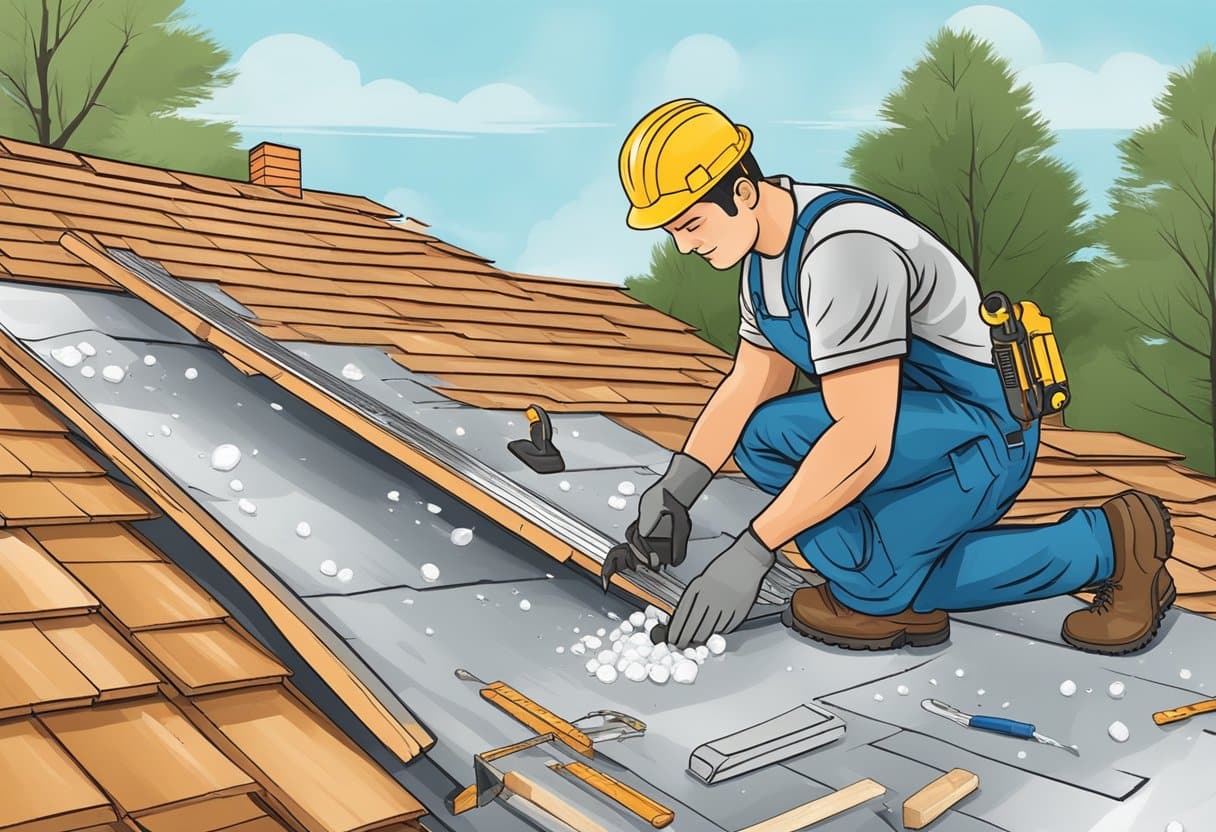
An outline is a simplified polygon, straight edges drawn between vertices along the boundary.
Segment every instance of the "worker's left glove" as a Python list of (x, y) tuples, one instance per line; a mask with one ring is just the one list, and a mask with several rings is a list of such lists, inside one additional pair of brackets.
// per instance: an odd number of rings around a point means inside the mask
[(711, 635), (729, 633), (742, 624), (758, 596), (763, 579), (776, 560), (776, 554), (762, 543), (750, 525), (736, 541), (712, 561), (701, 574), (688, 584), (673, 614), (666, 639), (681, 649), (706, 642)]

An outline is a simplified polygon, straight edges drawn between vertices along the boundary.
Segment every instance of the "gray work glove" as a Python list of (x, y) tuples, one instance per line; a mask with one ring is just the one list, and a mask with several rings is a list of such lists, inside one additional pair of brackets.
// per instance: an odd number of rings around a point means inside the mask
[[(639, 499), (636, 531), (644, 538), (668, 540), (673, 536), (673, 526), (670, 514), (664, 511), (663, 492), (667, 492), (684, 508), (689, 509), (713, 479), (713, 472), (701, 462), (686, 454), (678, 452), (673, 455), (666, 473), (643, 493)], [(661, 565), (648, 553), (651, 560), (650, 567), (656, 569)]]
[(667, 640), (681, 649), (706, 642), (711, 635), (729, 633), (742, 624), (757, 598), (763, 579), (776, 560), (776, 554), (759, 540), (750, 525), (748, 529), (730, 546), (713, 560), (686, 588), (675, 610), (668, 628)]

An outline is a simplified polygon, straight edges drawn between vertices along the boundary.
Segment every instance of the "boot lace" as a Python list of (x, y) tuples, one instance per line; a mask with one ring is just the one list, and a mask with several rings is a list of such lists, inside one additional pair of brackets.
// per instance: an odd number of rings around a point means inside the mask
[(1107, 580), (1100, 584), (1096, 591), (1093, 599), (1090, 605), (1090, 610), (1100, 614), (1109, 611), (1113, 603), (1113, 596), (1115, 591), (1120, 588), (1120, 584), (1111, 580)]

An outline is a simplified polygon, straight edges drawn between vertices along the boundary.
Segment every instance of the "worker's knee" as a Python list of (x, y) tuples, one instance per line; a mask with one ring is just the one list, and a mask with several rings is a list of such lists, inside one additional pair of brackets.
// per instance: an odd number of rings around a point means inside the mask
[(886, 598), (897, 571), (895, 562), (875, 524), (871, 513), (863, 503), (858, 501), (839, 512), (827, 521), (809, 529), (796, 537), (796, 541), (801, 552), (809, 563), (826, 578), (856, 597), (878, 600)]

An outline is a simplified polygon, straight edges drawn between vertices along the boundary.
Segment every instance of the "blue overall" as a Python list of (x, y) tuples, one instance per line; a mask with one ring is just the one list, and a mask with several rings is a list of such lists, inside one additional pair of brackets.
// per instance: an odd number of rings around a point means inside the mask
[[(825, 578), (834, 596), (848, 607), (870, 615), (891, 615), (911, 607), (918, 612), (979, 609), (1066, 594), (1109, 577), (1113, 572), (1112, 532), (1100, 508), (1076, 509), (1053, 524), (995, 526), (1028, 481), (1040, 438), (1037, 421), (1025, 429), (1010, 414), (996, 368), (954, 354), (913, 336), (902, 364), (899, 406), (890, 461), (879, 477), (849, 506), (794, 538), (805, 559)], [(745, 426), (734, 455), (741, 470), (762, 490), (775, 495), (787, 484), (816, 441), (833, 424), (820, 391), (787, 393), (758, 407)], [(797, 219), (784, 260), (782, 285), (787, 316), (772, 316), (764, 300), (759, 255), (753, 255), (747, 282), (758, 328), (774, 349), (809, 375), (815, 377), (799, 284), (799, 263), (808, 228), (823, 211), (843, 201), (867, 201), (898, 212), (896, 207), (867, 194), (831, 190), (808, 203)]]

